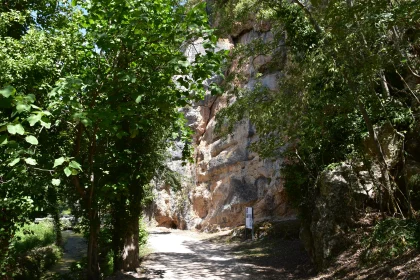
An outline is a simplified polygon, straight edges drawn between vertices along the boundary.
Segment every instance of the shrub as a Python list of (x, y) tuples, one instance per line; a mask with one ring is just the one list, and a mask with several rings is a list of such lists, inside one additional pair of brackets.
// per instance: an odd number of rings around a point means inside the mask
[(14, 279), (40, 279), (43, 273), (57, 262), (61, 258), (62, 252), (60, 248), (55, 245), (54, 246), (55, 238), (53, 223), (48, 221), (44, 221), (37, 224), (33, 223), (22, 227), (16, 234), (12, 243), (12, 255), (14, 259)]
[(55, 239), (54, 227), (52, 222), (48, 221), (44, 221), (37, 224), (33, 223), (26, 225), (20, 229), (17, 233), (13, 242), (13, 246), (17, 254), (18, 253), (23, 253), (28, 252), (34, 248), (47, 246), (54, 243)]
[(28, 279), (40, 279), (43, 274), (48, 269), (54, 265), (61, 257), (61, 249), (55, 245), (51, 245), (49, 246), (36, 248), (18, 257), (17, 261), (16, 274), (14, 279), (18, 280), (20, 279), (24, 280)]
[(415, 220), (407, 220), (395, 218), (388, 218), (376, 224), (372, 234), (363, 243), (364, 249), (361, 256), (362, 260), (367, 263), (375, 263), (381, 261), (389, 260), (398, 256), (412, 249), (419, 247), (420, 223)]

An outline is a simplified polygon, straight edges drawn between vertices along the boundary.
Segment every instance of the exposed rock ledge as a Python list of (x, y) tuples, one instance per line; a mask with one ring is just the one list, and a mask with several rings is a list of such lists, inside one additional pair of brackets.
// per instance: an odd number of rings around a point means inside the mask
[[(294, 213), (288, 205), (280, 173), (281, 160), (273, 161), (260, 159), (258, 155), (250, 150), (250, 144), (258, 138), (250, 121), (244, 120), (237, 124), (233, 133), (225, 139), (221, 139), (214, 133), (216, 113), (228, 103), (227, 96), (215, 97), (208, 93), (203, 101), (192, 107), (183, 109), (189, 125), (195, 132), (194, 139), (195, 157), (194, 164), (182, 167), (179, 154), (181, 147), (175, 147), (172, 152), (172, 159), (168, 164), (172, 170), (179, 172), (182, 176), (184, 190), (174, 194), (169, 186), (160, 186), (155, 193), (155, 202), (149, 214), (158, 225), (162, 226), (182, 228), (201, 228), (210, 229), (216, 227), (231, 227), (244, 224), (244, 217), (245, 207), (254, 206), (254, 214), (256, 221), (284, 218), (294, 216)], [(250, 59), (251, 63), (241, 70), (246, 72), (248, 79), (246, 83), (238, 86), (251, 88), (255, 83), (254, 75), (257, 69), (270, 62), (270, 57), (259, 57)], [(249, 44), (254, 38), (261, 38), (266, 41), (272, 40), (271, 32), (267, 30), (263, 32), (251, 29), (242, 31), (235, 40), (235, 44)], [(275, 72), (269, 72), (262, 77), (261, 82), (270, 89), (276, 89), (279, 74)], [(230, 39), (219, 40), (219, 49), (230, 49), (234, 47), (234, 42)], [(188, 56), (195, 56), (191, 52)]]

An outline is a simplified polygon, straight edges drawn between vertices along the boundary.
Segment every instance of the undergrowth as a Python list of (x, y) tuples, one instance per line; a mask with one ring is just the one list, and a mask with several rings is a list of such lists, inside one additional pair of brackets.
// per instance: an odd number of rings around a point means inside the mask
[(42, 247), (50, 245), (54, 243), (55, 239), (55, 235), (53, 225), (53, 223), (48, 221), (44, 221), (37, 224), (33, 223), (26, 225), (19, 230), (15, 236), (14, 244), (14, 248), (17, 253), (24, 253), (38, 247)]
[(363, 251), (361, 255), (361, 259), (363, 263), (370, 264), (378, 263), (382, 261), (390, 260), (410, 250), (419, 248), (420, 234), (420, 223), (414, 219), (408, 220), (393, 218), (388, 218), (377, 223), (374, 227), (372, 234), (362, 242), (363, 247)]
[(53, 224), (47, 221), (43, 221), (38, 224), (33, 223), (22, 227), (15, 236), (12, 245), (12, 254), (14, 261), (14, 279), (40, 279), (46, 270), (53, 266), (61, 257), (62, 253), (61, 248), (55, 245), (55, 236)]

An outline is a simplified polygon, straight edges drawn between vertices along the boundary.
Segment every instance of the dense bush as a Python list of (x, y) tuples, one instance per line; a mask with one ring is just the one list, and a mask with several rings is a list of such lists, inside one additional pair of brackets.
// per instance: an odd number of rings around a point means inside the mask
[(14, 261), (13, 265), (14, 279), (40, 279), (43, 273), (57, 262), (61, 257), (62, 253), (60, 248), (54, 245), (55, 239), (54, 227), (52, 222), (45, 221), (38, 224), (29, 224), (19, 229), (12, 243), (12, 250), (11, 256)]

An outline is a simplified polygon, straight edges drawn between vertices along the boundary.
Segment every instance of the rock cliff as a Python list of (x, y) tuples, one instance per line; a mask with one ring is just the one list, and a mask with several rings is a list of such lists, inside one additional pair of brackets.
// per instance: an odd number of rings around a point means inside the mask
[[(172, 157), (168, 165), (172, 170), (179, 173), (183, 187), (181, 191), (175, 192), (168, 186), (160, 186), (156, 190), (152, 214), (158, 225), (171, 227), (186, 228), (197, 228), (230, 227), (244, 224), (244, 217), (245, 207), (254, 206), (254, 215), (256, 221), (281, 219), (294, 217), (294, 213), (288, 205), (280, 173), (281, 160), (274, 161), (260, 159), (258, 155), (250, 150), (250, 145), (259, 137), (249, 120), (243, 120), (236, 124), (233, 133), (223, 138), (215, 133), (215, 116), (219, 110), (234, 101), (225, 95), (215, 97), (208, 93), (204, 100), (192, 106), (183, 109), (188, 124), (193, 130), (194, 162), (186, 166), (182, 166), (180, 151), (182, 147), (175, 147), (171, 152)], [(251, 24), (242, 26), (228, 39), (219, 40), (218, 47), (222, 49), (231, 49), (240, 44), (247, 45), (255, 39), (259, 39), (265, 42), (273, 39), (270, 30), (270, 26), (265, 24)], [(239, 69), (232, 68), (228, 71), (242, 71), (245, 79), (235, 86), (252, 88), (255, 84), (255, 74), (269, 64), (273, 58), (261, 55), (249, 58), (249, 63)], [(279, 72), (273, 71), (266, 71), (261, 80), (263, 85), (271, 89), (276, 89)], [(193, 58), (196, 52), (202, 51), (199, 46), (186, 51), (189, 58)]]
[[(158, 225), (182, 228), (212, 229), (218, 227), (231, 227), (244, 224), (245, 207), (254, 206), (255, 221), (295, 218), (295, 213), (288, 203), (280, 168), (284, 159), (274, 161), (262, 159), (249, 148), (258, 138), (258, 133), (246, 118), (236, 124), (232, 133), (226, 137), (221, 137), (215, 133), (216, 113), (236, 100), (226, 95), (212, 96), (209, 92), (203, 101), (183, 110), (189, 125), (195, 133), (193, 138), (194, 152), (194, 163), (182, 167), (180, 153), (182, 146), (176, 147), (171, 151), (172, 157), (168, 165), (180, 174), (184, 188), (178, 192), (173, 192), (169, 186), (160, 186), (156, 191), (156, 199), (152, 213)], [(374, 129), (379, 143), (374, 142), (367, 137), (360, 147), (364, 152), (363, 160), (359, 159), (333, 163), (317, 175), (305, 215), (302, 221), (300, 236), (313, 261), (321, 269), (327, 267), (337, 254), (353, 241), (348, 239), (351, 229), (357, 227), (358, 219), (373, 209), (382, 208), (382, 185), (383, 176), (374, 151), (376, 144), (380, 145), (389, 173), (396, 178), (395, 184), (400, 184), (401, 202), (405, 191), (408, 196), (420, 190), (420, 147), (418, 139), (420, 125), (417, 123), (411, 132), (404, 136), (388, 123), (374, 125)], [(279, 43), (275, 54), (249, 55), (245, 64), (233, 63), (228, 72), (240, 73), (243, 79), (232, 81), (232, 87), (254, 88), (258, 80), (264, 87), (275, 91), (281, 78), (281, 70), (286, 58), (285, 51), (281, 49), (284, 42), (272, 34), (270, 24), (257, 22), (251, 19), (235, 26), (227, 39), (220, 40), (219, 47), (223, 49), (234, 49), (242, 45), (251, 45), (255, 39), (263, 44), (271, 42)], [(413, 201), (414, 210), (420, 208), (419, 195)], [(186, 54), (193, 58), (194, 53)], [(199, 53), (200, 48), (194, 50)]]

